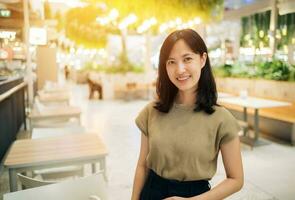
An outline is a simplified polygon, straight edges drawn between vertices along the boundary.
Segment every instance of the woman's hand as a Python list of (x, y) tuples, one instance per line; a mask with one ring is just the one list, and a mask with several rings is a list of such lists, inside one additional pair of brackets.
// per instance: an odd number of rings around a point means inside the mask
[(185, 200), (186, 199), (187, 200), (191, 198), (186, 198), (175, 196), (171, 197), (169, 197), (162, 200)]

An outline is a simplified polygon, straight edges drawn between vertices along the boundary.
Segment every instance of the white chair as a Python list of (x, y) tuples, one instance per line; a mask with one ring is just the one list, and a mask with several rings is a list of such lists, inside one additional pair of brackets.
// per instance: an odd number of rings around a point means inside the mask
[(68, 179), (72, 179), (76, 178), (83, 177), (84, 173), (84, 167), (82, 166), (76, 165), (72, 165), (70, 166), (60, 167), (44, 169), (40, 170), (34, 170), (33, 172), (33, 176), (40, 176), (43, 180), (48, 181), (59, 181)]
[(55, 183), (57, 182), (51, 181), (47, 181), (41, 180), (34, 178), (29, 177), (24, 175), (20, 173), (18, 173), (17, 176), (18, 176), (18, 180), (19, 180), (21, 184), (21, 188), (24, 189), (26, 189), (38, 187), (51, 184)]

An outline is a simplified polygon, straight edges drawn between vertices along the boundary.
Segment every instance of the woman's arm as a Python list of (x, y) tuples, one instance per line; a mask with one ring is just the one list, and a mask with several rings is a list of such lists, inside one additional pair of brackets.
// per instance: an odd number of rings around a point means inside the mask
[[(225, 180), (209, 191), (202, 194), (194, 197), (188, 198), (186, 199), (197, 200), (218, 200), (223, 199), (238, 191), (242, 188), (244, 180), (242, 162), (240, 150), (240, 142), (238, 137), (222, 145), (221, 146), (221, 152), (225, 170), (227, 176)], [(171, 197), (164, 200), (176, 200), (185, 199), (187, 198), (177, 197)]]
[(135, 174), (133, 186), (133, 188), (131, 200), (139, 200), (140, 194), (146, 179), (148, 171), (146, 165), (146, 158), (149, 150), (148, 147), (148, 138), (142, 132), (141, 137), (141, 144), (140, 153), (136, 169)]
[(216, 200), (223, 199), (238, 191), (242, 188), (244, 181), (243, 169), (240, 148), (240, 144), (239, 137), (236, 137), (236, 138), (226, 143), (221, 145), (221, 152), (224, 166), (226, 174), (226, 179), (219, 184), (211, 190), (201, 195), (197, 196), (191, 199), (200, 200)]

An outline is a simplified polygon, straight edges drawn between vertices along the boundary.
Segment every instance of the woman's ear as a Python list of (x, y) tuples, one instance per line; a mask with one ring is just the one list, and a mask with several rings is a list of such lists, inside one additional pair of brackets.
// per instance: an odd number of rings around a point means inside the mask
[(200, 57), (201, 64), (201, 68), (203, 68), (205, 65), (207, 58), (207, 54), (205, 51)]

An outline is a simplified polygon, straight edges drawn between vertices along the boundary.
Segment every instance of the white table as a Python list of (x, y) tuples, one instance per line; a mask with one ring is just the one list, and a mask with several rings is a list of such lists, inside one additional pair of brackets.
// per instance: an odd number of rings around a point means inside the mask
[(17, 191), (17, 173), (41, 169), (72, 165), (80, 165), (88, 163), (92, 163), (92, 172), (96, 172), (96, 162), (100, 162), (100, 171), (102, 171), (106, 180), (107, 180), (105, 159), (107, 154), (107, 150), (105, 145), (99, 136), (95, 134), (74, 134), (62, 136), (33, 139), (17, 140), (13, 143), (8, 152), (4, 161), (4, 167), (8, 168), (9, 172), (10, 191)]
[(45, 200), (91, 200), (89, 197), (94, 195), (100, 198), (100, 200), (107, 200), (107, 195), (106, 184), (101, 174), (93, 174), (95, 175), (74, 180), (69, 180), (54, 184), (39, 187), (20, 191), (4, 194), (4, 200)]
[(250, 144), (253, 146), (258, 146), (262, 144), (258, 139), (259, 139), (259, 109), (263, 108), (267, 108), (285, 106), (290, 106), (291, 104), (292, 103), (279, 101), (264, 99), (260, 98), (248, 97), (244, 98), (238, 97), (228, 97), (226, 98), (222, 98), (218, 99), (218, 102), (222, 104), (230, 104), (239, 106), (243, 107), (244, 120), (247, 124), (247, 108), (251, 108), (254, 109), (254, 140), (249, 140), (249, 138), (247, 137), (242, 137), (243, 141)]
[(220, 98), (224, 98), (235, 97), (233, 95), (228, 93), (222, 92), (218, 92), (218, 99)]

